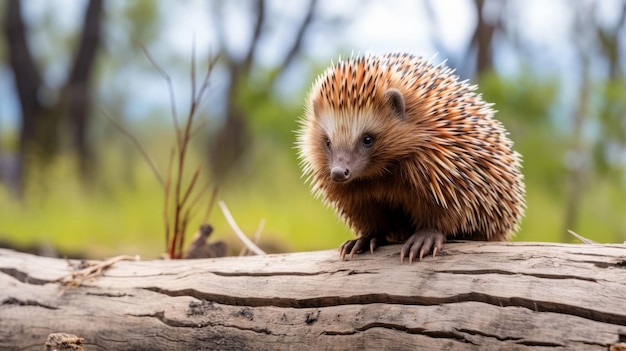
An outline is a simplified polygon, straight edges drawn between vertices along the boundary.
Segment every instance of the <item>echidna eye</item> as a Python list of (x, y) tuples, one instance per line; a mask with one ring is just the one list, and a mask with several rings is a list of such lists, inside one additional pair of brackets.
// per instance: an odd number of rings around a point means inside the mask
[(373, 142), (373, 138), (371, 136), (367, 135), (366, 134), (363, 138), (362, 142), (365, 147), (369, 147), (372, 146)]

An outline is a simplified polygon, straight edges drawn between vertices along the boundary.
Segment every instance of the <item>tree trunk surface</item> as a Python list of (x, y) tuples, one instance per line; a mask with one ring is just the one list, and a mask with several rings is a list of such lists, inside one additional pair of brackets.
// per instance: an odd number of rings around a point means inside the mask
[(398, 245), (379, 248), (374, 254), (359, 254), (351, 261), (340, 261), (336, 250), (214, 259), (131, 261), (118, 262), (100, 276), (86, 281), (79, 287), (63, 288), (55, 280), (73, 271), (68, 261), (0, 249), (0, 349), (41, 350), (49, 333), (68, 333), (84, 339), (84, 350), (354, 350), (603, 350), (623, 346), (626, 341), (626, 245), (582, 245), (547, 243), (460, 242), (446, 244), (440, 254), (412, 264), (400, 264)]

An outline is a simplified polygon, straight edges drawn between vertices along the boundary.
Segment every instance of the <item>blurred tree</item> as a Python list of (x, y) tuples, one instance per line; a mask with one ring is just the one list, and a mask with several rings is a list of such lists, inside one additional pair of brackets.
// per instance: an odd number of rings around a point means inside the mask
[(589, 26), (593, 24), (593, 15), (589, 16), (589, 8), (580, 5), (577, 9), (572, 35), (576, 37), (576, 53), (580, 62), (580, 76), (581, 80), (575, 107), (572, 118), (572, 129), (569, 146), (565, 156), (567, 175), (567, 191), (565, 204), (564, 225), (562, 236), (564, 241), (568, 241), (569, 235), (566, 230), (575, 228), (580, 209), (581, 199), (583, 192), (585, 180), (588, 176), (589, 171), (588, 167), (589, 163), (587, 152), (587, 148), (583, 139), (583, 129), (589, 113), (589, 103), (591, 79), (590, 74), (591, 56), (593, 51), (591, 38), (587, 35)]
[(502, 32), (504, 28), (502, 24), (504, 20), (503, 13), (504, 6), (506, 6), (506, 2), (499, 1), (473, 0), (476, 18), (476, 24), (465, 56), (467, 61), (465, 62), (473, 62), (468, 58), (475, 57), (475, 67), (473, 71), (473, 76), (479, 76), (493, 67), (493, 55), (494, 37), (498, 32)]
[(29, 163), (33, 160), (47, 161), (57, 153), (61, 136), (67, 133), (66, 127), (71, 128), (71, 139), (78, 154), (81, 173), (84, 179), (88, 179), (90, 168), (90, 153), (87, 135), (90, 95), (90, 77), (100, 39), (100, 26), (102, 14), (102, 0), (90, 0), (86, 8), (79, 44), (67, 79), (59, 93), (59, 98), (55, 101), (51, 98), (52, 92), (47, 91), (39, 69), (28, 46), (26, 30), (22, 14), (22, 2), (18, 0), (9, 0), (6, 4), (4, 29), (11, 68), (13, 72), (21, 109), (21, 123), (18, 154), (17, 178), (20, 182), (17, 191), (18, 195), (22, 192)]
[[(576, 55), (581, 67), (580, 80), (576, 105), (573, 113), (572, 130), (569, 149), (566, 155), (568, 186), (565, 210), (564, 229), (572, 229), (576, 226), (582, 204), (582, 195), (589, 181), (605, 174), (616, 173), (623, 175), (626, 159), (626, 114), (626, 104), (623, 97), (626, 93), (626, 87), (620, 47), (620, 35), (626, 27), (626, 0), (620, 4), (617, 20), (612, 24), (598, 14), (597, 3), (581, 3), (576, 6), (572, 32), (576, 46)], [(593, 61), (604, 62), (608, 68), (604, 74), (592, 72)], [(600, 133), (592, 135), (588, 132), (591, 126), (596, 126)], [(599, 82), (594, 86), (594, 80)]]
[(101, 0), (90, 0), (85, 13), (82, 29), (82, 34), (69, 76), (61, 94), (61, 103), (66, 104), (68, 120), (73, 131), (73, 140), (79, 159), (80, 172), (84, 179), (90, 179), (92, 166), (92, 161), (90, 146), (87, 141), (88, 122), (91, 91), (90, 80), (95, 60), (97, 49), (100, 43), (100, 37), (103, 5)]
[[(148, 140), (147, 136), (155, 133), (155, 123), (145, 121), (146, 119), (154, 121), (156, 115), (171, 121), (170, 109), (156, 105), (156, 101), (141, 102), (141, 88), (155, 83), (162, 91), (166, 91), (166, 83), (150, 64), (141, 48), (147, 46), (159, 62), (166, 60), (174, 63), (188, 71), (188, 62), (179, 63), (175, 55), (181, 55), (172, 49), (164, 50), (159, 47), (165, 20), (159, 13), (160, 2), (149, 0), (135, 0), (119, 2), (107, 2), (102, 38), (101, 50), (94, 74), (94, 80), (96, 112), (102, 112), (117, 120), (120, 124), (133, 127), (132, 131), (142, 140)], [(115, 144), (119, 142), (120, 147), (133, 147), (125, 137), (104, 118), (94, 118), (90, 123), (90, 138), (94, 146), (95, 159), (99, 167), (106, 167), (105, 161)], [(98, 174), (98, 185), (111, 190), (121, 184), (130, 187), (136, 186), (136, 178), (137, 164), (144, 165), (139, 153), (128, 152), (113, 169)], [(139, 116), (132, 108), (147, 105), (151, 108), (148, 112), (141, 111)], [(157, 151), (168, 155), (170, 143), (161, 143), (165, 149)], [(177, 6), (178, 2), (171, 2), (169, 6)]]
[(599, 90), (603, 98), (599, 103), (597, 115), (599, 119), (600, 133), (603, 137), (599, 138), (594, 146), (594, 158), (596, 169), (603, 174), (613, 173), (617, 173), (619, 181), (625, 181), (624, 174), (626, 158), (626, 102), (624, 98), (626, 94), (626, 80), (624, 62), (624, 51), (622, 38), (626, 28), (626, 1), (622, 1), (621, 8), (615, 12), (619, 13), (615, 24), (599, 23), (595, 28), (596, 43), (599, 47), (599, 51), (608, 65), (607, 80)]
[[(231, 48), (226, 30), (227, 8), (227, 2), (219, 1), (213, 2), (212, 15), (217, 33), (222, 62), (226, 68), (228, 77), (228, 87), (226, 97), (226, 108), (224, 125), (213, 142), (210, 158), (213, 171), (219, 179), (242, 154), (249, 145), (250, 134), (246, 111), (243, 106), (241, 98), (249, 83), (259, 44), (267, 36), (275, 34), (268, 16), (268, 5), (265, 0), (254, 0), (247, 2), (251, 13), (252, 29), (251, 39), (241, 54)], [(293, 61), (301, 50), (304, 37), (315, 17), (317, 0), (309, 0), (303, 17), (294, 27), (294, 33), (290, 39), (284, 40), (285, 52), (282, 59), (264, 83), (267, 88), (266, 97), (277, 79)]]
[(494, 71), (485, 72), (477, 81), (485, 100), (494, 103), (497, 110), (497, 118), (501, 120), (511, 134), (515, 149), (523, 155), (523, 170), (528, 184), (532, 182), (533, 186), (543, 188), (545, 192), (556, 198), (563, 195), (562, 187), (564, 170), (563, 162), (557, 162), (562, 158), (564, 139), (556, 132), (555, 123), (550, 117), (552, 108), (558, 92), (558, 83), (557, 79), (541, 80), (526, 66), (521, 72), (512, 77), (506, 77)]
[(595, 28), (597, 39), (602, 53), (605, 57), (609, 67), (608, 77), (611, 79), (616, 79), (621, 77), (624, 73), (624, 69), (621, 58), (623, 52), (620, 48), (620, 38), (623, 34), (623, 31), (626, 27), (626, 1), (622, 1), (621, 5), (621, 9), (617, 9), (616, 13), (619, 13), (617, 21), (613, 26), (602, 23), (598, 23)]
[(493, 0), (473, 0), (471, 3), (474, 9), (474, 17), (476, 21), (472, 34), (466, 48), (463, 53), (457, 54), (459, 57), (455, 57), (454, 53), (447, 50), (441, 39), (441, 35), (445, 32), (441, 29), (442, 23), (438, 23), (436, 12), (431, 1), (427, 1), (423, 2), (427, 18), (431, 23), (430, 27), (435, 28), (432, 33), (431, 38), (434, 46), (444, 57), (448, 59), (450, 65), (460, 70), (463, 76), (472, 76), (477, 77), (493, 68), (494, 52), (494, 39), (497, 35), (502, 34), (506, 37), (505, 27), (504, 25), (506, 20), (505, 11), (508, 2)]
[(26, 40), (26, 31), (21, 12), (21, 2), (17, 0), (10, 0), (6, 3), (5, 16), (5, 33), (7, 40), (11, 66), (14, 73), (16, 87), (21, 107), (21, 124), (17, 173), (14, 178), (20, 182), (19, 187), (23, 187), (26, 157), (28, 150), (38, 139), (36, 130), (42, 116), (41, 111), (43, 107), (37, 95), (42, 85), (42, 78), (29, 49)]

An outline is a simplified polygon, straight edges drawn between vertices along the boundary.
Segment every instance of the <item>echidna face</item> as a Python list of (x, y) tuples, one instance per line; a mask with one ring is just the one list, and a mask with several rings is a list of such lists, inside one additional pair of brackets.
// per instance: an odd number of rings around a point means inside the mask
[(387, 175), (390, 163), (412, 149), (406, 142), (413, 137), (402, 137), (402, 135), (413, 135), (405, 131), (410, 127), (406, 117), (406, 102), (398, 83), (390, 79), (392, 72), (384, 65), (370, 57), (345, 60), (328, 68), (326, 72), (320, 76), (314, 85), (309, 97), (306, 114), (301, 121), (302, 125), (298, 137), (298, 143), (304, 174), (310, 177), (315, 188), (322, 182), (330, 181), (335, 184), (342, 184), (361, 178), (372, 178)]
[[(317, 110), (314, 119), (316, 133), (309, 139), (316, 154), (322, 156), (320, 162), (312, 162), (319, 165), (325, 165), (326, 169), (320, 171), (336, 183), (344, 183), (355, 179), (379, 176), (384, 170), (389, 162), (386, 158), (386, 150), (393, 145), (393, 140), (389, 140), (389, 129), (395, 123), (402, 123), (401, 119), (397, 119), (396, 112), (367, 110), (360, 111), (348, 109), (342, 110)], [(403, 101), (402, 96), (398, 93), (397, 98), (400, 105)]]
[[(343, 138), (339, 135), (334, 135), (334, 133), (328, 133), (325, 142), (327, 157), (328, 171), (333, 182), (340, 183), (361, 177), (365, 172), (374, 152), (376, 139), (374, 131), (355, 131), (351, 138)], [(354, 129), (355, 126), (344, 126), (339, 129), (344, 130)]]

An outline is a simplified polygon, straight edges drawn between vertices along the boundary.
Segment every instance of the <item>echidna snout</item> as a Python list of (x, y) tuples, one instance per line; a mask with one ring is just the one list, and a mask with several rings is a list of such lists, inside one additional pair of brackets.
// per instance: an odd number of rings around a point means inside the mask
[(341, 183), (345, 182), (349, 180), (351, 175), (349, 158), (345, 155), (340, 154), (335, 156), (332, 163), (330, 175), (332, 180), (337, 183)]
[(334, 166), (331, 171), (331, 178), (334, 182), (341, 183), (346, 181), (349, 180), (350, 176), (350, 172), (349, 168), (344, 167), (340, 166)]

